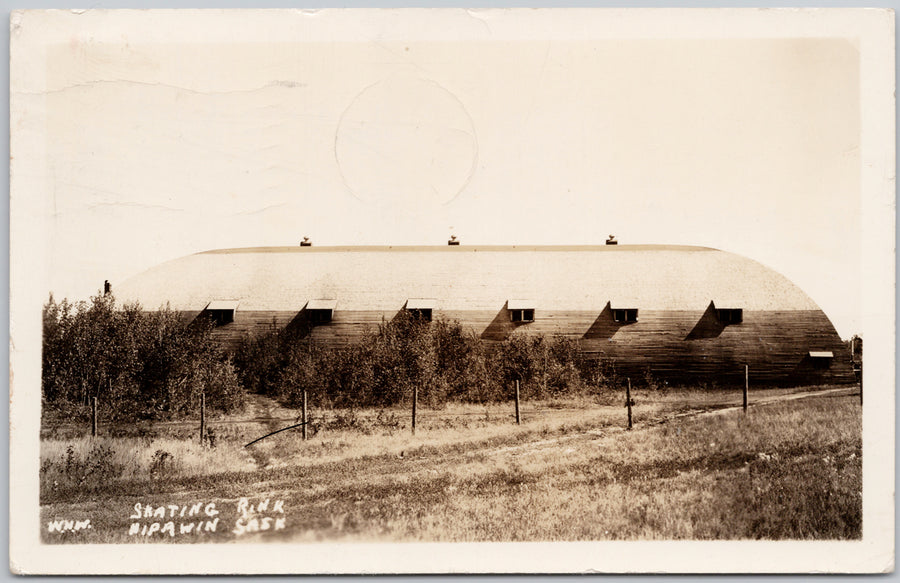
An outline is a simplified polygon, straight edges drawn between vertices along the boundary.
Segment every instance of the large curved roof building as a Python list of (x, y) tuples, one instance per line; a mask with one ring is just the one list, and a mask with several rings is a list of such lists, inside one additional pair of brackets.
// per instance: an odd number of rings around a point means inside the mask
[(315, 343), (338, 345), (359, 339), (364, 332), (408, 309), (422, 317), (456, 319), (483, 339), (497, 341), (519, 334), (558, 334), (578, 340), (585, 351), (610, 360), (621, 373), (640, 374), (648, 370), (658, 378), (724, 380), (742, 378), (746, 363), (754, 380), (770, 383), (850, 382), (854, 378), (848, 355), (830, 320), (806, 294), (781, 275), (752, 260), (710, 248), (649, 245), (612, 245), (604, 246), (280, 247), (229, 249), (203, 252), (165, 263), (125, 282), (116, 291), (120, 301), (137, 301), (151, 310), (165, 305), (194, 317), (206, 313), (218, 323), (215, 333), (224, 343), (234, 346), (243, 336), (304, 321)]

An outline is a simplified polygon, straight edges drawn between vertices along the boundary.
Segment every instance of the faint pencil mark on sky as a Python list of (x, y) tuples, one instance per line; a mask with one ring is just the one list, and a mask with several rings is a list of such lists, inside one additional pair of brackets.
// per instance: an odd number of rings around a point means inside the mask
[(268, 205), (261, 208), (247, 210), (236, 213), (244, 216), (255, 215), (265, 213), (271, 211), (282, 209), (287, 206), (287, 203), (280, 203), (276, 204)]
[(396, 76), (376, 83), (361, 90), (340, 117), (334, 143), (334, 155), (343, 182), (353, 195), (364, 202), (400, 207), (411, 204), (447, 204), (454, 200), (469, 183), (477, 166), (478, 144), (473, 121), (462, 102), (451, 92), (437, 82), (410, 76)]
[(183, 92), (201, 95), (224, 95), (253, 93), (272, 87), (293, 89), (306, 87), (305, 83), (286, 80), (275, 80), (260, 86), (245, 88), (240, 88), (224, 90), (202, 90), (175, 84), (160, 82), (140, 81), (135, 79), (117, 78), (98, 79), (70, 84), (55, 88), (38, 91), (13, 91), (14, 95), (48, 95), (60, 93), (79, 88), (90, 88), (94, 86), (116, 84), (134, 85), (150, 87), (168, 88)]

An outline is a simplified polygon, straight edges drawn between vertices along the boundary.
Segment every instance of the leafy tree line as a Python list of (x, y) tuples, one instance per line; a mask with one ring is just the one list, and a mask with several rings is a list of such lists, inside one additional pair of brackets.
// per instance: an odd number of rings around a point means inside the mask
[(225, 354), (211, 335), (212, 323), (198, 319), (191, 322), (169, 308), (146, 312), (138, 303), (118, 306), (110, 293), (80, 303), (56, 302), (51, 296), (43, 311), (42, 395), (46, 407), (78, 410), (96, 396), (107, 418), (120, 420), (169, 419), (196, 415), (200, 393), (205, 392), (208, 407), (226, 412), (241, 409), (246, 393), (261, 393), (292, 406), (299, 404), (305, 389), (313, 405), (340, 407), (389, 406), (408, 402), (416, 386), (423, 404), (436, 407), (450, 401), (484, 402), (509, 399), (512, 383), (519, 379), (523, 398), (550, 398), (609, 384), (611, 376), (598, 361), (584, 357), (575, 341), (554, 337), (513, 337), (501, 343), (489, 343), (464, 330), (458, 322), (441, 320), (428, 323), (405, 312), (364, 335), (360, 341), (342, 348), (319, 348), (309, 340), (309, 328), (272, 331), (245, 339), (233, 355)]
[(170, 419), (196, 413), (200, 393), (205, 391), (208, 406), (225, 412), (242, 407), (244, 393), (232, 364), (210, 339), (211, 324), (203, 321), (188, 322), (180, 315), (167, 307), (156, 311), (146, 311), (137, 303), (117, 307), (111, 294), (94, 296), (88, 302), (70, 303), (65, 300), (58, 303), (51, 296), (43, 310), (42, 395), (45, 406), (66, 408), (75, 405), (88, 405), (92, 397), (97, 397), (106, 418), (123, 420)]
[(509, 399), (512, 383), (518, 379), (523, 396), (530, 398), (548, 398), (587, 390), (612, 381), (610, 371), (595, 359), (586, 358), (579, 350), (577, 342), (560, 337), (513, 337), (501, 343), (489, 343), (464, 330), (459, 322), (442, 320), (428, 322), (401, 311), (392, 321), (384, 323), (357, 342), (342, 348), (318, 348), (307, 335), (287, 329), (245, 339), (235, 356), (235, 365), (242, 383), (248, 390), (274, 397), (291, 406), (299, 405), (304, 389), (314, 405), (341, 407), (368, 406), (384, 407), (408, 402), (416, 385), (422, 402), (434, 408), (451, 401), (485, 402)]
[(863, 353), (863, 339), (858, 335), (855, 334), (848, 340), (843, 341), (845, 347), (850, 354), (852, 362), (859, 365), (862, 361)]

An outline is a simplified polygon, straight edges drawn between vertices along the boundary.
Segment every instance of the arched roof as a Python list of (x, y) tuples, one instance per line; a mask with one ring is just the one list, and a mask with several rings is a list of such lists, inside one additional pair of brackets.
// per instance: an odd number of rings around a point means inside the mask
[(531, 301), (537, 309), (602, 310), (609, 301), (613, 307), (671, 310), (703, 310), (713, 301), (718, 306), (749, 310), (819, 310), (809, 297), (785, 277), (752, 260), (730, 253), (706, 247), (646, 245), (596, 246), (271, 247), (214, 250), (187, 256), (153, 268), (113, 288), (120, 301), (138, 301), (146, 308), (155, 309), (168, 303), (174, 310), (201, 311), (211, 300), (238, 300), (241, 310), (274, 311), (300, 310), (311, 299), (335, 299), (337, 310), (398, 310), (409, 298), (434, 299), (438, 310), (495, 310), (511, 299)]

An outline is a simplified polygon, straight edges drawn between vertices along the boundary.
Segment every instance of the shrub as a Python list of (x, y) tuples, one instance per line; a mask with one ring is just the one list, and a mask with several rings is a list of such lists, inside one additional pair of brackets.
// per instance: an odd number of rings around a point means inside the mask
[(68, 446), (63, 454), (57, 459), (45, 459), (40, 465), (40, 478), (42, 486), (42, 491), (53, 491), (76, 487), (81, 490), (88, 491), (99, 490), (109, 482), (120, 477), (123, 471), (124, 467), (114, 461), (112, 448), (106, 445), (94, 444), (82, 454), (72, 445)]
[(136, 303), (117, 307), (111, 294), (93, 296), (89, 302), (71, 304), (65, 300), (57, 304), (51, 296), (43, 311), (42, 396), (47, 408), (63, 410), (79, 404), (86, 406), (96, 397), (104, 419), (119, 421), (181, 417), (198, 409), (200, 392), (206, 392), (209, 407), (228, 411), (243, 405), (243, 390), (228, 359), (210, 338), (211, 324), (204, 322), (188, 322), (179, 314), (166, 307), (152, 312), (145, 311)]
[(168, 452), (164, 450), (158, 449), (154, 452), (149, 468), (149, 474), (154, 477), (162, 476), (169, 472), (174, 462), (174, 457)]
[(512, 383), (519, 379), (523, 393), (530, 398), (548, 398), (588, 390), (583, 371), (597, 367), (582, 354), (576, 341), (560, 337), (513, 337), (501, 343), (485, 342), (463, 329), (459, 322), (442, 320), (427, 322), (401, 311), (394, 319), (367, 333), (359, 343), (340, 348), (316, 348), (297, 330), (272, 331), (249, 340), (242, 345), (234, 359), (238, 376), (248, 389), (275, 396), (288, 406), (298, 407), (306, 390), (309, 404), (314, 407), (387, 407), (403, 404), (408, 406), (415, 387), (422, 405), (438, 409), (451, 400), (481, 403), (508, 399)]
[(244, 339), (232, 359), (223, 353), (211, 337), (212, 322), (197, 320), (190, 322), (167, 307), (148, 313), (137, 304), (117, 306), (109, 293), (83, 303), (55, 302), (52, 296), (44, 308), (42, 395), (47, 410), (76, 412), (83, 417), (92, 397), (98, 397), (102, 418), (115, 421), (170, 419), (196, 414), (202, 392), (209, 408), (226, 412), (242, 408), (246, 391), (271, 396), (292, 407), (299, 406), (304, 390), (312, 407), (389, 407), (409, 403), (416, 388), (422, 405), (437, 409), (450, 400), (483, 403), (510, 399), (512, 383), (519, 381), (523, 398), (547, 399), (616, 385), (614, 366), (581, 353), (578, 342), (567, 338), (514, 335), (502, 342), (487, 342), (464, 330), (458, 321), (439, 320), (428, 322), (402, 310), (395, 318), (366, 333), (360, 342), (341, 348), (314, 347), (310, 339), (311, 323), (294, 324)]

